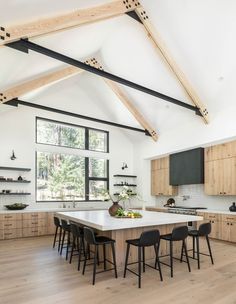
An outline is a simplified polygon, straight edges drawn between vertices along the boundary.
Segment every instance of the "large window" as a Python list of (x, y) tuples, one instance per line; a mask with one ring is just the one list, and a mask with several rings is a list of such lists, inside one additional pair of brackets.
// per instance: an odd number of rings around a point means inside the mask
[(63, 153), (58, 152), (58, 149), (50, 148), (50, 152), (36, 152), (36, 185), (37, 201), (73, 201), (100, 200), (102, 189), (109, 189), (109, 161), (103, 158), (97, 157), (88, 157), (77, 155), (70, 153), (70, 149), (85, 149), (100, 152), (108, 152), (108, 132), (84, 127), (71, 125), (44, 119), (37, 118), (36, 128), (37, 143), (55, 146), (62, 147)]
[(79, 149), (89, 150), (101, 152), (109, 152), (109, 133), (106, 131), (95, 129), (59, 122), (38, 117), (36, 120), (36, 143), (57, 146)]

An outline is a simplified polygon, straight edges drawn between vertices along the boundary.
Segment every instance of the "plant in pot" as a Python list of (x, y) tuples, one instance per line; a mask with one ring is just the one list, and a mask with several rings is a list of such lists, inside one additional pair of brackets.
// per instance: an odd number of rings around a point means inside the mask
[(110, 215), (114, 217), (119, 209), (124, 209), (119, 204), (120, 201), (124, 201), (130, 199), (130, 195), (131, 195), (129, 191), (128, 192), (128, 187), (124, 186), (121, 192), (118, 194), (111, 195), (108, 190), (104, 190), (103, 195), (103, 200), (106, 201), (112, 201), (112, 204), (108, 210)]

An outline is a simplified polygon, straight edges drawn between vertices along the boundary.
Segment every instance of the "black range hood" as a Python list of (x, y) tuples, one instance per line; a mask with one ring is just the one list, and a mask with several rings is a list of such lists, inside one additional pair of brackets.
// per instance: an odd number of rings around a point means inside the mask
[(197, 184), (204, 184), (204, 148), (199, 148), (177, 153), (170, 155), (170, 185), (176, 186), (180, 185)]

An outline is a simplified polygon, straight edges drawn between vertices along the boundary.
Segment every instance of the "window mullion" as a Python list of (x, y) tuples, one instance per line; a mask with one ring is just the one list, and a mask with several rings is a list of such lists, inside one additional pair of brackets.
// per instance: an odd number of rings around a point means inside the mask
[(85, 157), (85, 200), (89, 200), (89, 190), (90, 192), (89, 185), (89, 158), (87, 157)]

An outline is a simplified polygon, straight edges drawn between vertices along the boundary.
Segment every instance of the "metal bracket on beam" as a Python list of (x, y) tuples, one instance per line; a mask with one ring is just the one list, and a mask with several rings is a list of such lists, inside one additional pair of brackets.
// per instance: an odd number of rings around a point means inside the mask
[(129, 11), (131, 12), (126, 12), (126, 14), (140, 23), (143, 24), (141, 19), (139, 18), (138, 14), (134, 11)]
[[(12, 42), (7, 44), (8, 47), (9, 45), (9, 47), (28, 54), (29, 53), (29, 49), (26, 45), (22, 44), (21, 40), (17, 40), (19, 41)], [(25, 38), (27, 39), (23, 39), (26, 41), (28, 41), (28, 38)]]
[(151, 138), (151, 135), (147, 129), (145, 129), (145, 134), (146, 136), (150, 136)]
[(18, 107), (19, 102), (17, 98), (13, 98), (15, 99), (12, 99), (2, 104), (10, 105), (11, 106)]

